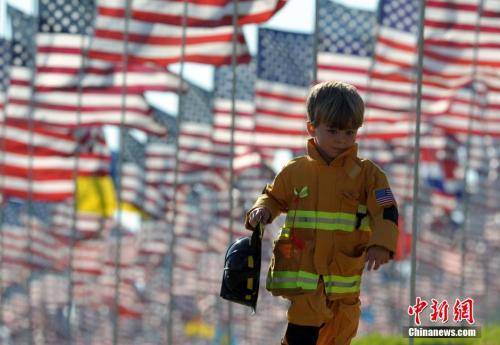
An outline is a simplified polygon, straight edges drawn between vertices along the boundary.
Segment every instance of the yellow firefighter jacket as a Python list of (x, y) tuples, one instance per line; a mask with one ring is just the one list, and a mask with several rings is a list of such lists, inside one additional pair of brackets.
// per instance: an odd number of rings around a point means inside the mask
[(249, 230), (248, 215), (253, 209), (264, 206), (271, 212), (273, 221), (282, 211), (287, 213), (286, 220), (279, 237), (274, 242), (273, 257), (269, 268), (266, 287), (275, 295), (287, 296), (315, 291), (321, 276), (327, 295), (332, 298), (359, 293), (362, 273), (365, 261), (365, 251), (369, 246), (376, 245), (387, 248), (392, 255), (395, 251), (398, 233), (397, 222), (397, 207), (386, 177), (382, 170), (371, 161), (357, 157), (357, 144), (341, 154), (328, 164), (321, 158), (312, 138), (307, 145), (308, 154), (291, 160), (275, 178), (272, 184), (267, 186), (252, 208), (247, 214), (246, 225)]

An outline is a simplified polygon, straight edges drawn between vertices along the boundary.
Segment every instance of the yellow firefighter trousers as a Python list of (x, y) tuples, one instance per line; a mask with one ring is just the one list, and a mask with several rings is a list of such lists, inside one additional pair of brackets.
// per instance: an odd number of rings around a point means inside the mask
[(359, 294), (353, 294), (329, 300), (325, 294), (323, 281), (322, 283), (321, 279), (317, 289), (314, 294), (306, 294), (289, 297), (291, 304), (288, 310), (287, 316), (290, 323), (307, 326), (323, 326), (320, 330), (317, 345), (348, 345), (356, 334), (359, 322), (360, 314), (360, 305)]

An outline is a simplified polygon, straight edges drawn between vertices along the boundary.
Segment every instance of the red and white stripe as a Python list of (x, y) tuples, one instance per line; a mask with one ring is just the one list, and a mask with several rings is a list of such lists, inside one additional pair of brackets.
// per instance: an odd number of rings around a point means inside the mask
[[(187, 8), (187, 26), (192, 27), (213, 27), (225, 25), (232, 25), (232, 18), (234, 10), (234, 4), (232, 0), (219, 0), (197, 1), (189, 0)], [(173, 25), (182, 25), (184, 10), (184, 6), (183, 1), (175, 0), (166, 1), (162, 0), (137, 0), (132, 3), (132, 18), (149, 22), (170, 24)], [(238, 25), (266, 22), (269, 19), (280, 9), (285, 5), (286, 0), (240, 0), (238, 4)], [(100, 6), (100, 13), (110, 16), (124, 17), (124, 4), (122, 0), (108, 0)]]
[[(90, 48), (89, 57), (111, 61), (122, 61), (125, 43), (125, 36), (128, 35), (128, 62), (133, 63), (140, 63), (151, 62), (162, 65), (166, 65), (180, 61), (181, 55), (182, 27), (162, 23), (156, 20), (152, 21), (134, 18), (134, 10), (131, 17), (128, 21), (128, 34), (125, 33), (125, 1), (117, 1), (113, 11), (107, 11), (108, 1), (98, 0), (97, 4), (98, 12), (96, 20), (94, 36)], [(204, 28), (188, 27), (186, 31), (185, 61), (213, 64), (217, 65), (230, 63), (232, 54), (232, 38), (234, 30), (232, 26), (223, 26), (209, 29)], [(237, 36), (237, 60), (241, 63), (248, 62), (250, 58), (242, 31), (238, 29)]]
[(294, 86), (262, 80), (257, 80), (256, 85), (255, 104), (256, 108), (255, 123), (255, 141), (259, 147), (266, 148), (280, 148), (296, 150), (304, 150), (307, 136), (306, 127), (306, 123), (307, 119), (306, 114), (305, 102), (308, 92), (307, 88)]
[(51, 232), (56, 234), (61, 237), (68, 239), (72, 237), (73, 227), (75, 228), (75, 238), (79, 240), (93, 238), (108, 235), (114, 225), (114, 221), (111, 217), (106, 217), (90, 212), (77, 211), (75, 218), (74, 211), (74, 207), (72, 203), (59, 203), (54, 207), (52, 215), (52, 221)]
[(49, 230), (39, 222), (33, 219), (22, 218), (23, 226), (18, 226), (7, 224), (3, 224), (3, 241), (2, 262), (3, 262), (33, 269), (44, 269), (55, 270), (59, 268), (58, 262), (64, 245), (58, 238), (51, 234)]
[[(3, 178), (2, 188), (4, 195), (27, 198), (31, 192), (32, 198), (36, 200), (55, 201), (61, 201), (72, 196), (74, 192), (74, 183), (73, 178), (75, 167), (75, 152), (78, 145), (72, 135), (50, 127), (36, 124), (30, 137), (28, 123), (21, 121), (10, 121), (6, 123), (5, 138), (0, 138), (3, 149), (3, 157), (0, 165)], [(98, 152), (92, 153), (82, 152), (79, 156), (77, 175), (85, 176), (108, 174), (110, 161), (110, 154)]]
[[(121, 63), (113, 63), (88, 58), (84, 58), (84, 48), (89, 46), (89, 38), (85, 36), (61, 33), (38, 33), (36, 39), (37, 44), (35, 88), (39, 91), (61, 88), (75, 88), (79, 86), (83, 88), (83, 93), (88, 88), (121, 88), (125, 73), (127, 93), (139, 94), (145, 91), (176, 91), (179, 85), (179, 78), (166, 70), (151, 64), (129, 64), (125, 72)], [(80, 73), (83, 78), (79, 81)], [(85, 64), (85, 70), (81, 71)]]
[[(475, 50), (475, 30), (479, 1), (445, 1), (437, 0), (426, 3), (425, 35), (422, 106), (425, 121), (429, 121), (450, 132), (467, 132), (468, 117), (473, 116), (470, 109), (472, 98), (467, 89), (472, 80), (473, 51)], [(415, 93), (416, 77), (411, 70), (416, 66), (417, 52), (417, 39), (416, 35), (381, 26), (378, 35), (368, 97), (368, 106), (379, 110), (368, 112), (367, 121), (378, 117), (380, 112), (384, 115), (388, 110), (412, 115), (415, 102), (414, 97)], [(499, 119), (494, 112), (498, 105), (497, 94), (499, 79), (499, 65), (495, 59), (499, 46), (494, 34), (500, 20), (494, 16), (484, 16), (481, 20), (476, 67), (476, 80), (480, 81), (487, 89), (487, 93), (476, 97), (476, 103), (481, 103), (481, 98), (486, 97), (487, 104), (483, 106), (483, 117), (473, 133), (479, 133), (497, 136)], [(485, 13), (495, 13), (491, 2), (485, 1)]]

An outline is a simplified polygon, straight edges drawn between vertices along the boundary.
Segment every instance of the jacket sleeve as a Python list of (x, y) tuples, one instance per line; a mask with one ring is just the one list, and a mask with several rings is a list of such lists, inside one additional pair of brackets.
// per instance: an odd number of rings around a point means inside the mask
[(383, 247), (387, 249), (391, 252), (391, 258), (393, 257), (396, 250), (398, 235), (398, 213), (397, 204), (391, 190), (386, 176), (381, 169), (374, 165), (368, 177), (367, 192), (367, 207), (372, 235), (367, 247), (375, 245)]
[(255, 209), (259, 207), (265, 207), (271, 212), (271, 218), (268, 223), (270, 223), (283, 212), (286, 212), (288, 208), (288, 204), (289, 192), (286, 187), (286, 174), (283, 169), (275, 178), (272, 184), (268, 184), (264, 189), (262, 193), (251, 208), (247, 213), (245, 219), (245, 227), (250, 230), (254, 230), (252, 226), (249, 223), (249, 214)]

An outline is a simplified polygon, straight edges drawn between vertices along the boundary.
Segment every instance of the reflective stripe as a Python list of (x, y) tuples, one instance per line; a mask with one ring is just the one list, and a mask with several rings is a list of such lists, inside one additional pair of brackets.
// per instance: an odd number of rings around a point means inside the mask
[(368, 216), (367, 216), (362, 219), (361, 224), (359, 230), (366, 231), (371, 231), (369, 224), (369, 221)]
[(286, 227), (290, 227), (326, 230), (340, 230), (349, 232), (353, 231), (356, 224), (356, 214), (337, 212), (312, 211), (300, 210), (293, 210), (288, 212), (285, 224)]
[(346, 293), (359, 292), (361, 283), (361, 275), (350, 276), (328, 275), (323, 276), (325, 287), (325, 291), (328, 293)]
[(306, 290), (316, 290), (319, 278), (319, 275), (303, 271), (293, 272), (295, 271), (273, 271), (269, 273), (266, 284), (266, 288), (271, 290), (274, 289), (293, 289), (300, 288)]
[(358, 213), (366, 214), (367, 212), (367, 206), (365, 205), (360, 204), (358, 207)]
[(250, 268), (254, 268), (254, 263), (253, 256), (248, 256), (248, 267)]
[(360, 214), (365, 216), (362, 218), (359, 230), (366, 231), (371, 231), (371, 229), (369, 227), (369, 219), (367, 213), (367, 206), (365, 205), (360, 204), (358, 207), (358, 211), (356, 211)]

